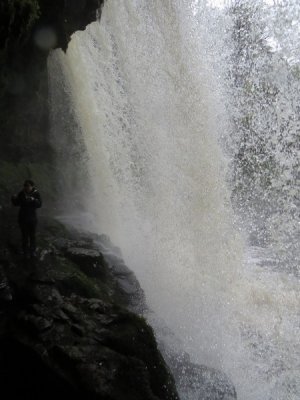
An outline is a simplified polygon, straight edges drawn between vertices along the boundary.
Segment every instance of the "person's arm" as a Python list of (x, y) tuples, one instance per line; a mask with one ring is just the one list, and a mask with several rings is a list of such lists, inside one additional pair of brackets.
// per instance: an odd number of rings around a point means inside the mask
[(35, 206), (37, 208), (41, 208), (42, 206), (42, 200), (39, 192), (37, 190), (34, 194)]
[(19, 206), (21, 205), (20, 192), (17, 196), (16, 194), (11, 197), (11, 201), (14, 206)]
[(40, 208), (42, 206), (42, 202), (41, 197), (38, 191), (36, 189), (28, 199), (28, 201), (31, 203), (27, 205), (29, 205), (35, 208)]

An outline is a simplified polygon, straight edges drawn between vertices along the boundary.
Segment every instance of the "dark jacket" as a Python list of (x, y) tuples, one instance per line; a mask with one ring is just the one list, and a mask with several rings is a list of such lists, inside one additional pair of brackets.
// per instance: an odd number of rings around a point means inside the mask
[(11, 198), (12, 204), (20, 207), (19, 213), (18, 220), (20, 224), (27, 223), (37, 223), (36, 209), (42, 207), (42, 202), (41, 197), (38, 191), (34, 188), (30, 193), (26, 193), (23, 189), (16, 197), (14, 196)]

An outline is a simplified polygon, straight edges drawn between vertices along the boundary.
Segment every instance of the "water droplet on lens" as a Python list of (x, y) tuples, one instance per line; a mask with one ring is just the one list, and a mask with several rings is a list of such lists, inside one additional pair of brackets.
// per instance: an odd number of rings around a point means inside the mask
[(34, 36), (34, 41), (37, 47), (38, 47), (42, 50), (49, 50), (55, 47), (57, 43), (57, 37), (56, 33), (53, 28), (49, 27), (43, 27), (36, 31), (36, 32)]

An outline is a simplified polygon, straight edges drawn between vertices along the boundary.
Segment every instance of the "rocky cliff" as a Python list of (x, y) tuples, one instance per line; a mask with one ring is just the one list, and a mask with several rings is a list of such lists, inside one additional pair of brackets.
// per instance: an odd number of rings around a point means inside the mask
[(1, 228), (0, 262), (0, 379), (1, 391), (16, 398), (31, 399), (51, 399), (58, 394), (70, 398), (142, 400), (178, 399), (174, 381), (158, 349), (152, 330), (142, 317), (132, 311), (144, 305), (143, 293), (134, 275), (125, 265), (120, 256), (107, 237), (78, 232), (66, 228), (53, 219), (44, 217), (40, 221), (38, 258), (28, 260), (18, 254), (18, 231), (14, 228), (8, 228), (13, 217), (6, 215), (6, 224)]

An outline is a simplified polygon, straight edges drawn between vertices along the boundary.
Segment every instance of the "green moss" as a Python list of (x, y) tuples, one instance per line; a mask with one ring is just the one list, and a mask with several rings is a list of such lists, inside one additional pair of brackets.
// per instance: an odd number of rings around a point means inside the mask
[[(71, 238), (71, 235), (67, 229), (62, 223), (55, 219), (50, 217), (43, 217), (42, 219), (41, 217), (41, 222), (43, 225), (43, 231), (44, 229), (46, 235), (50, 234), (49, 235), (55, 238), (61, 238), (59, 237), (66, 239)], [(48, 238), (47, 239), (49, 242)]]
[(57, 264), (56, 268), (65, 274), (65, 277), (62, 282), (62, 290), (64, 290), (68, 293), (74, 292), (75, 293), (88, 298), (98, 298), (104, 301), (111, 301), (111, 288), (109, 284), (105, 284), (98, 280), (89, 277), (82, 272), (76, 264), (66, 259), (61, 257), (56, 259)]

